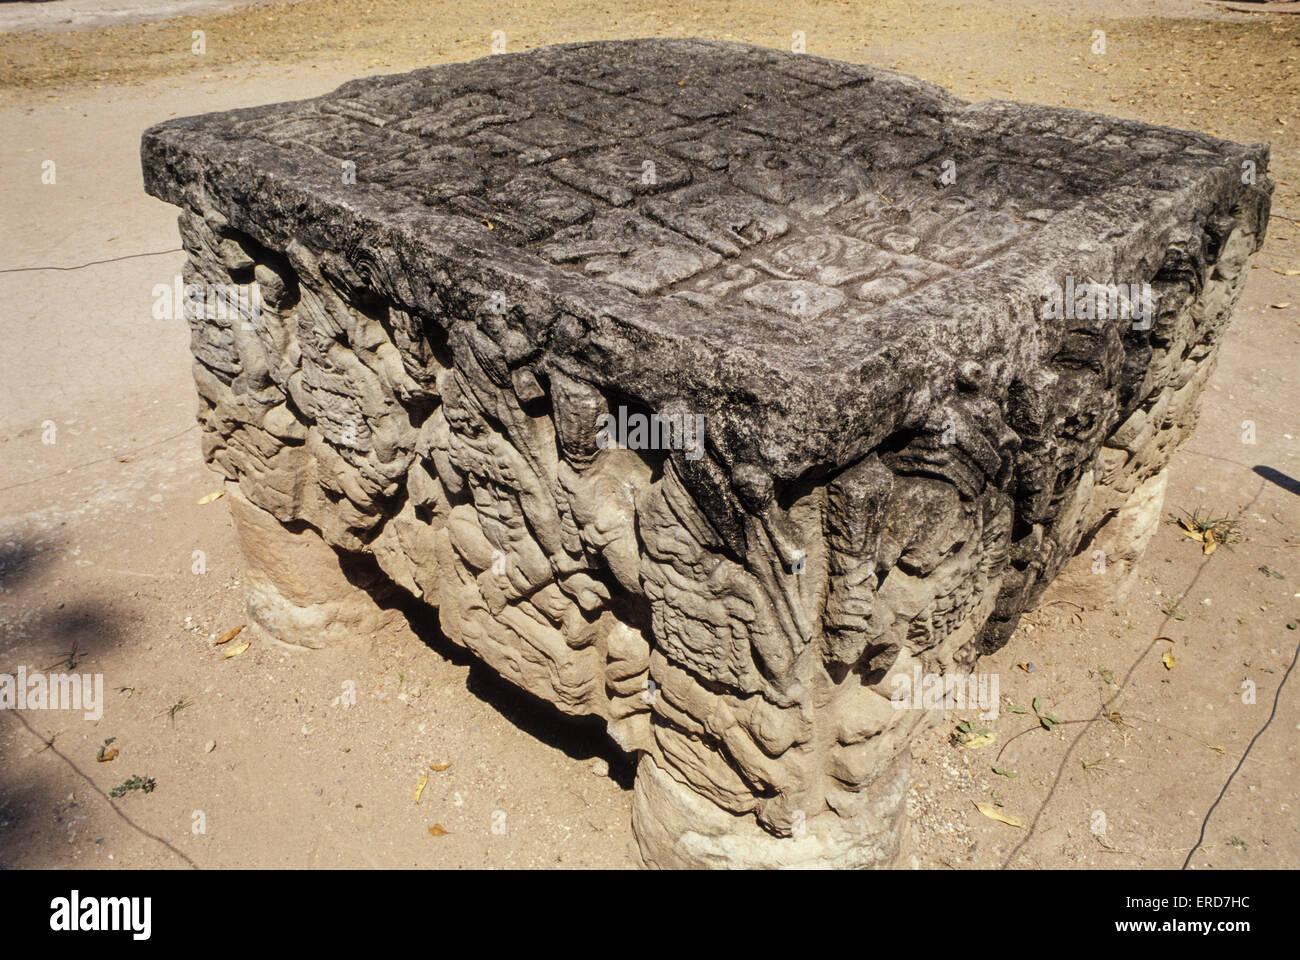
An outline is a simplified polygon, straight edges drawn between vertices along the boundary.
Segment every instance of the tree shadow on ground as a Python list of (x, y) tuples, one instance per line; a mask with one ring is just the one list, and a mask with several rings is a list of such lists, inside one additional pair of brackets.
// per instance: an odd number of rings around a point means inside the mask
[[(84, 709), (31, 709), (0, 709), (0, 736), (4, 762), (0, 762), (0, 868), (13, 868), (46, 861), (56, 841), (70, 842), (80, 823), (99, 813), (95, 804), (75, 796), (84, 786), (100, 797), (111, 812), (137, 833), (170, 849), (178, 858), (176, 865), (196, 866), (186, 855), (127, 816), (85, 771), (85, 766), (60, 748), (60, 734), (77, 724), (87, 722)], [(102, 660), (108, 652), (129, 639), (105, 604), (88, 600), (57, 600), (31, 610), (22, 606), (25, 588), (36, 583), (58, 549), (57, 545), (17, 541), (0, 548), (0, 589), (19, 609), (18, 616), (7, 616), (0, 625), (4, 632), (0, 646), (0, 673), (13, 676), (15, 685), (20, 667), (28, 675), (103, 675)], [(78, 789), (68, 794), (67, 774), (76, 778)], [(49, 776), (34, 776), (34, 768), (49, 772)], [(104, 683), (101, 691), (106, 698), (110, 684)]]
[(437, 610), (399, 589), (387, 593), (367, 588), (378, 604), (401, 612), (413, 633), (427, 646), (445, 660), (470, 669), (465, 688), (516, 727), (530, 736), (576, 760), (602, 759), (608, 764), (610, 777), (624, 790), (631, 790), (634, 781), (637, 756), (621, 750), (608, 734), (604, 719), (596, 716), (574, 716), (564, 713), (549, 702), (519, 687), (500, 675), (471, 652), (457, 645), (445, 636), (438, 623)]
[(1273, 468), (1263, 465), (1257, 465), (1252, 468), (1254, 473), (1281, 488), (1293, 494), (1300, 495), (1300, 481)]

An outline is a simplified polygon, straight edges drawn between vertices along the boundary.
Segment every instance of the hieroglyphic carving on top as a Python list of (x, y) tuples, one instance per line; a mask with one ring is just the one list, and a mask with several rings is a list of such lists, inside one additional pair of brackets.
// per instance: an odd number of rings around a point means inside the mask
[[(801, 320), (862, 315), (989, 260), (1120, 175), (1183, 145), (1174, 131), (1134, 143), (1086, 115), (1028, 120), (995, 104), (972, 109), (932, 87), (852, 65), (755, 49), (745, 55), (703, 42), (682, 42), (669, 68), (656, 50), (643, 45), (579, 45), (350, 83), (334, 94), (233, 123), (234, 133), (355, 167), (357, 183), (462, 216), (557, 265), (649, 297), (680, 293), (700, 305), (760, 310)], [(335, 176), (335, 164), (322, 165), (322, 175)]]

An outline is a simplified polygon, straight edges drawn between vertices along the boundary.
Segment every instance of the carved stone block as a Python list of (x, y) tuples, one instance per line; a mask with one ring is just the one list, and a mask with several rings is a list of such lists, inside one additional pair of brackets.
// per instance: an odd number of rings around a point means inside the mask
[[(1195, 421), (1198, 397), (1268, 216), (1267, 149), (1093, 114), (1001, 102), (965, 103), (937, 87), (887, 71), (729, 43), (656, 40), (568, 45), (352, 82), (319, 99), (168, 121), (143, 135), (146, 189), (179, 207), (206, 458), (230, 481), (249, 566), (250, 617), (281, 639), (315, 645), (381, 615), (346, 592), (400, 589), (436, 609), (443, 632), (515, 683), (570, 713), (601, 715), (619, 745), (640, 755), (633, 819), (646, 862), (657, 865), (889, 865), (903, 824), (909, 738), (935, 714), (891, 701), (899, 676), (969, 673), (1082, 549), (1062, 582), (1103, 597), (1129, 576), (1159, 511), (1168, 456)], [(341, 565), (335, 576), (304, 575), (293, 556), (317, 565), (327, 543)], [(1098, 550), (1112, 554), (1111, 566), (1078, 568)]]

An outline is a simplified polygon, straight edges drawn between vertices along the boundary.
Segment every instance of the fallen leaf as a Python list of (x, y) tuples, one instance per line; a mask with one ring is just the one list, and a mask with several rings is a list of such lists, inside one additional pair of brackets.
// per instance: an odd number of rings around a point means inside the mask
[(197, 501), (197, 505), (205, 505), (215, 501), (223, 495), (223, 491), (215, 491), (202, 497)]
[(1291, 306), (1290, 302), (1281, 302), (1279, 303), (1275, 303), (1268, 305), (1274, 309), (1286, 309)]
[(237, 645), (226, 650), (221, 659), (224, 660), (230, 659), (243, 653), (250, 645), (250, 641), (245, 641)]
[(1023, 828), (1023, 824), (1019, 819), (1002, 813), (990, 804), (976, 801), (972, 801), (975, 805), (981, 814), (989, 818), (1009, 825), (1015, 827)]
[(434, 764), (430, 764), (430, 769), (435, 772), (441, 772), (447, 770), (451, 765), (450, 761), (449, 763)]
[(214, 645), (220, 645), (228, 642), (238, 635), (244, 628), (246, 624), (241, 624), (224, 633), (221, 637), (214, 641)]
[(1176, 662), (1171, 650), (1164, 653), (1161, 658), (1162, 662), (1167, 669), (1172, 670)]
[(429, 834), (436, 837), (445, 836), (448, 832), (439, 822), (428, 828)]
[(1014, 771), (1009, 771), (999, 767), (995, 766), (992, 769), (995, 774), (1010, 778), (1018, 778), (1018, 773)]
[(1271, 267), (1269, 268), (1275, 272), (1285, 276), (1300, 276), (1300, 269), (1288, 269), (1284, 270)]
[(97, 756), (97, 762), (105, 762), (112, 761), (118, 754), (118, 750), (115, 748), (110, 748)]
[(423, 774), (417, 785), (414, 798), (414, 803), (419, 804), (423, 792), (429, 779), (428, 774)]
[(1212, 531), (1206, 531), (1203, 543), (1203, 555), (1211, 555), (1217, 547), (1217, 542)]
[(979, 749), (994, 742), (996, 738), (996, 734), (991, 732), (986, 732), (981, 734), (975, 734), (964, 740), (959, 741), (961, 746), (968, 749)]
[(1203, 541), (1204, 537), (1202, 531), (1197, 528), (1187, 520), (1180, 518), (1177, 522), (1185, 535), (1190, 538), (1199, 541)]

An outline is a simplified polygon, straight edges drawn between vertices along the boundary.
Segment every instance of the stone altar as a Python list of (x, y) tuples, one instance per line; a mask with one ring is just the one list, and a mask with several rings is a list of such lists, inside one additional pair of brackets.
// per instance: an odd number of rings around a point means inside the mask
[(1123, 588), (1158, 518), (1169, 453), (1196, 421), (1197, 401), (1268, 216), (1267, 148), (1075, 111), (1001, 102), (965, 103), (937, 87), (888, 71), (748, 46), (692, 39), (573, 44), (352, 82), (319, 99), (168, 121), (143, 134), (145, 188), (179, 207), (188, 286), (201, 291), (189, 316), (206, 459), (225, 476), (246, 560), (249, 619), (282, 641), (317, 646), (381, 627), (385, 592), (400, 589), (436, 609), (442, 631), (513, 682), (571, 714), (598, 714), (622, 749), (639, 753), (633, 824), (647, 864), (889, 866), (898, 852), (912, 736), (936, 711), (894, 709), (892, 679), (915, 670), (962, 675), (1002, 643), (1050, 584), (1101, 600)]

